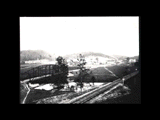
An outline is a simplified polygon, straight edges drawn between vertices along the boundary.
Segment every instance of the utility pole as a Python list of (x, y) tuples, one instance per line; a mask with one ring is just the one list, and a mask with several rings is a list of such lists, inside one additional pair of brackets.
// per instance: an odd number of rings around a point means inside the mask
[(122, 80), (122, 84), (124, 87), (124, 82), (125, 78), (123, 76)]
[(79, 62), (78, 66), (80, 67), (80, 72), (79, 77), (80, 81), (79, 81), (81, 89), (81, 93), (82, 92), (83, 84), (82, 80), (84, 72), (85, 72), (85, 67), (84, 66), (86, 63), (84, 56), (80, 54), (78, 58), (77, 56), (77, 59)]

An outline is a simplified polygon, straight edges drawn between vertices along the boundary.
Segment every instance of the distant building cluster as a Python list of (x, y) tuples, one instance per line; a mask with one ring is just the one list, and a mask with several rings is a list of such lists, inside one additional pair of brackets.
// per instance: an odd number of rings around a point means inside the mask
[[(137, 62), (137, 59), (130, 58), (127, 62), (127, 59), (119, 60), (112, 58), (101, 57), (93, 56), (87, 56), (89, 57), (85, 57), (86, 65), (112, 65), (124, 63), (133, 63)], [(34, 63), (49, 64), (55, 64), (58, 62), (56, 61), (50, 61), (47, 59), (38, 59), (36, 60), (32, 60), (24, 61), (25, 65), (26, 63), (29, 64)], [(66, 61), (69, 66), (77, 66), (79, 64), (79, 60), (78, 62), (77, 58), (69, 58), (71, 59), (67, 59), (67, 61)]]
[(55, 64), (57, 62), (53, 61), (50, 61), (46, 59), (39, 59), (41, 60), (38, 59), (36, 60), (29, 60), (24, 62), (29, 64), (34, 63), (39, 63), (46, 64), (50, 63)]
[[(137, 62), (137, 59), (130, 58), (128, 62), (127, 61), (127, 59), (120, 60), (112, 58), (99, 57), (95, 56), (88, 56), (90, 57), (85, 57), (85, 61), (87, 62), (87, 65), (112, 65), (125, 63), (133, 63)], [(71, 59), (71, 58), (67, 60), (67, 64), (70, 66), (77, 66), (78, 62), (79, 63), (77, 59), (75, 58)]]
[[(87, 65), (97, 65), (104, 64), (102, 65), (107, 64), (115, 64), (116, 62), (116, 60), (114, 59), (102, 57), (88, 56), (90, 57), (86, 57), (85, 60), (87, 63)], [(78, 60), (76, 59), (68, 59), (67, 62), (69, 66), (73, 66), (78, 64)]]
[(134, 63), (138, 61), (138, 60), (133, 58), (129, 58), (128, 62), (127, 59), (122, 60), (123, 63)]
[(129, 59), (129, 63), (134, 63), (138, 61), (135, 59)]

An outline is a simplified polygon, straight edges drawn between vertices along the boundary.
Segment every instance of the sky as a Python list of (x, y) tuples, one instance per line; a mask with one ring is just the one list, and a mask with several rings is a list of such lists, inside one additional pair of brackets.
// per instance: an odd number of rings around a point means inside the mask
[(89, 51), (94, 52), (98, 52), (103, 53), (109, 55), (115, 55), (134, 56), (139, 55), (139, 17), (20, 17), (20, 50), (44, 50), (49, 53), (59, 55), (63, 55), (75, 53), (80, 52), (87, 52)]

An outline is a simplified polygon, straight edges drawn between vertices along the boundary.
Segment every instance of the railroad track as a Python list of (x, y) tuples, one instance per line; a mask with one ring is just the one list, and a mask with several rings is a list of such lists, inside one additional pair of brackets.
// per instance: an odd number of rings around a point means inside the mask
[(124, 79), (124, 81), (121, 80), (123, 79), (120, 79), (120, 78), (116, 80), (109, 84), (104, 84), (98, 88), (86, 93), (82, 95), (72, 99), (72, 100), (65, 102), (62, 103), (69, 104), (83, 104), (89, 101), (94, 98), (100, 94), (106, 92), (104, 91), (109, 91), (111, 89), (115, 86), (121, 83), (123, 84), (123, 82), (130, 78), (136, 75), (137, 73), (138, 75), (138, 71), (135, 72), (130, 74), (123, 77)]

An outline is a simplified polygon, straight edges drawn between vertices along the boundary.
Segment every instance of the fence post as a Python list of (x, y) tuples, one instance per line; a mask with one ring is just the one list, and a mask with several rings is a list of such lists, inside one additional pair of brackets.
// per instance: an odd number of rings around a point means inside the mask
[(52, 64), (52, 68), (51, 71), (53, 77), (53, 66)]
[(47, 67), (45, 65), (45, 78), (46, 76), (46, 69)]
[(40, 76), (39, 70), (39, 66), (38, 69), (38, 76)]
[(35, 77), (35, 72), (33, 67), (33, 76), (31, 77)]

